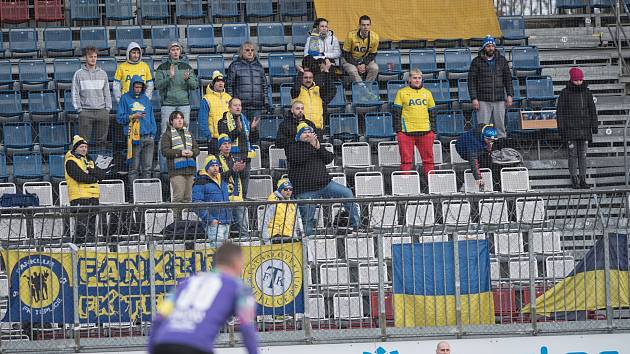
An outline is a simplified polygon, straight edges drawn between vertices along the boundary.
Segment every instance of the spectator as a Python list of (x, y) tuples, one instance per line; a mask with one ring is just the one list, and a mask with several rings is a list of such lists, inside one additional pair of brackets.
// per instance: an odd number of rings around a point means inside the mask
[(166, 159), (172, 193), (172, 203), (190, 203), (192, 200), (192, 188), (194, 181), (194, 177), (196, 170), (196, 158), (199, 154), (199, 149), (195, 140), (190, 132), (185, 125), (183, 112), (175, 111), (169, 116), (169, 128), (162, 134), (160, 144), (162, 153)]
[(498, 132), (498, 138), (502, 139), (506, 138), (505, 117), (505, 108), (512, 106), (512, 98), (514, 94), (511, 73), (507, 59), (496, 50), (496, 43), (493, 37), (487, 36), (484, 40), (478, 56), (472, 60), (468, 76), (468, 87), (473, 110), (477, 111), (478, 123), (487, 124), (493, 123)]
[(190, 110), (189, 91), (197, 89), (199, 85), (199, 82), (192, 67), (181, 59), (182, 53), (182, 48), (179, 43), (173, 42), (169, 47), (169, 59), (157, 67), (155, 88), (160, 91), (161, 105), (161, 132), (165, 132), (171, 112), (178, 111), (183, 112), (186, 126), (190, 126)]
[[(222, 179), (228, 183), (229, 200), (236, 202), (243, 201), (244, 197), (243, 180), (243, 175), (246, 168), (245, 162), (241, 159), (232, 155), (232, 141), (227, 134), (220, 134), (218, 141), (220, 167)], [(239, 237), (244, 238), (248, 237), (249, 226), (247, 213), (245, 207), (240, 206), (232, 209), (233, 223), (238, 227)]]
[[(287, 165), (289, 178), (293, 185), (298, 199), (343, 198), (352, 198), (353, 194), (350, 189), (333, 181), (328, 173), (326, 165), (334, 160), (334, 154), (321, 146), (316, 133), (317, 129), (313, 123), (304, 117), (304, 105), (301, 101), (297, 100), (292, 103), (291, 109), (278, 129), (276, 145), (284, 150), (287, 157)], [(299, 210), (304, 221), (305, 235), (311, 235), (315, 219), (315, 205), (302, 205)], [(350, 216), (350, 224), (356, 230), (360, 225), (358, 205), (351, 203), (344, 203), (344, 207)]]
[(343, 68), (353, 82), (362, 82), (362, 75), (365, 75), (367, 81), (375, 81), (378, 75), (379, 69), (378, 65), (375, 60), (379, 44), (379, 38), (378, 34), (370, 30), (371, 26), (371, 20), (369, 16), (364, 15), (359, 18), (359, 30), (349, 32), (346, 40), (343, 46)]
[(323, 18), (317, 18), (314, 23), (313, 27), (306, 41), (304, 52), (303, 67), (308, 67), (313, 74), (318, 74), (322, 63), (329, 67), (336, 64), (337, 59), (340, 58), (342, 54), (338, 40), (334, 35), (334, 32), (329, 29), (327, 20)]
[(245, 41), (238, 50), (238, 58), (230, 64), (227, 70), (227, 74), (226, 91), (233, 97), (238, 97), (245, 108), (244, 113), (247, 117), (253, 118), (258, 118), (268, 110), (270, 102), (267, 102), (268, 86), (263, 66), (258, 59), (256, 45), (250, 41)]
[[(220, 161), (213, 155), (209, 155), (204, 162), (204, 168), (199, 171), (193, 186), (193, 193), (192, 198), (194, 203), (203, 202), (229, 202), (228, 182), (222, 178), (220, 171)], [(211, 247), (217, 247), (227, 240), (229, 235), (230, 224), (232, 221), (232, 214), (228, 208), (222, 207), (214, 207), (205, 209), (198, 209), (197, 213), (200, 219), (207, 223), (207, 236)]]
[(124, 133), (127, 137), (127, 160), (131, 160), (131, 164), (128, 176), (130, 185), (139, 175), (143, 178), (150, 178), (153, 158), (154, 146), (154, 139), (156, 132), (156, 123), (153, 112), (151, 101), (145, 94), (145, 82), (138, 76), (134, 76), (131, 80), (131, 84), (132, 90), (122, 96), (118, 107), (117, 120), (119, 124), (123, 125), (123, 129)]
[(401, 89), (396, 93), (393, 109), (393, 128), (397, 135), (398, 142), (401, 161), (401, 170), (406, 171), (411, 170), (414, 159), (414, 147), (417, 147), (423, 163), (423, 170), (425, 175), (434, 168), (433, 150), (434, 134), (431, 128), (429, 109), (436, 106), (431, 92), (422, 86), (422, 72), (416, 68), (409, 71), (408, 86)]
[[(265, 243), (271, 243), (282, 242), (286, 239), (290, 239), (299, 240), (299, 237), (303, 230), (301, 218), (298, 212), (296, 203), (274, 203), (266, 206), (262, 228), (262, 238)], [(293, 190), (293, 186), (289, 179), (283, 178), (277, 182), (277, 189), (268, 197), (268, 201), (287, 201), (292, 200)]]
[[(480, 191), (484, 191), (484, 182), (482, 179), (480, 168), (489, 168), (494, 171), (492, 167), (492, 145), (497, 136), (497, 130), (491, 125), (479, 124), (476, 128), (468, 131), (457, 138), (455, 146), (458, 154), (464, 159), (468, 161), (475, 181)], [(498, 181), (494, 175), (500, 176), (498, 173), (493, 173), (493, 180)]]
[(314, 74), (310, 69), (297, 66), (298, 72), (293, 86), (291, 90), (291, 95), (294, 100), (299, 100), (304, 103), (304, 117), (314, 123), (317, 129), (324, 130), (325, 124), (326, 110), (327, 106), (334, 97), (336, 93), (336, 87), (333, 81), (335, 76), (330, 72), (331, 64), (328, 62), (320, 64), (321, 68), (318, 77), (320, 81), (318, 85), (314, 80)]
[(451, 349), (449, 343), (445, 341), (442, 341), (438, 343), (436, 349), (436, 354), (449, 354), (451, 353)]
[(73, 77), (72, 88), (72, 103), (79, 115), (79, 135), (90, 138), (94, 135), (96, 146), (100, 149), (106, 149), (108, 145), (109, 119), (109, 112), (112, 108), (112, 103), (107, 73), (97, 66), (97, 48), (90, 46), (85, 49), (86, 64), (80, 69), (76, 71)]
[(118, 64), (114, 77), (113, 88), (114, 97), (116, 102), (120, 101), (121, 97), (131, 89), (131, 81), (134, 76), (138, 76), (146, 83), (145, 95), (150, 99), (151, 99), (154, 87), (152, 74), (153, 68), (149, 68), (149, 66), (141, 60), (142, 54), (142, 48), (135, 42), (131, 42), (128, 46), (126, 53), (126, 61), (122, 63)]
[(246, 166), (242, 173), (243, 192), (243, 196), (246, 197), (250, 171), (251, 167), (251, 159), (255, 157), (256, 153), (250, 142), (257, 139), (258, 133), (257, 128), (260, 118), (257, 117), (250, 123), (246, 116), (240, 112), (242, 112), (241, 100), (237, 98), (232, 98), (229, 102), (229, 111), (224, 113), (222, 118), (218, 123), (218, 130), (219, 134), (227, 134), (233, 143), (231, 148), (231, 152), (235, 158), (246, 163)]
[(214, 71), (212, 77), (212, 82), (208, 85), (206, 93), (201, 102), (200, 109), (198, 114), (200, 135), (209, 141), (208, 146), (209, 152), (213, 154), (218, 154), (217, 141), (219, 135), (218, 128), (218, 122), (229, 109), (229, 101), (233, 98), (225, 90), (225, 80), (223, 74), (218, 71)]
[(575, 189), (589, 189), (590, 187), (586, 182), (586, 155), (588, 144), (592, 139), (592, 134), (597, 134), (598, 128), (598, 120), (596, 107), (593, 98), (592, 94), (584, 80), (584, 75), (581, 69), (576, 67), (569, 70), (570, 80), (566, 87), (562, 90), (558, 99), (557, 110), (558, 129), (562, 139), (566, 142), (568, 150), (568, 155), (569, 171), (571, 176), (572, 186)]
[[(106, 178), (107, 172), (95, 166), (94, 161), (91, 160), (88, 154), (88, 145), (87, 141), (77, 134), (73, 138), (71, 150), (66, 153), (64, 161), (65, 171), (65, 178), (67, 185), (69, 202), (71, 206), (81, 206), (98, 205), (100, 194), (98, 181)], [(88, 210), (79, 212), (76, 218), (76, 226), (74, 238), (74, 242), (78, 243), (91, 242), (96, 242), (96, 213), (92, 211)]]

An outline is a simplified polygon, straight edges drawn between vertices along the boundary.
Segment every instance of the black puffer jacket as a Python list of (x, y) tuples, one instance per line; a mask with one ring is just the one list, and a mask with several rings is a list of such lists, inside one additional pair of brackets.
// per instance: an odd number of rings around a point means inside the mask
[(232, 96), (241, 99), (244, 109), (261, 109), (267, 105), (267, 98), (268, 88), (263, 66), (256, 57), (253, 61), (247, 61), (241, 58), (239, 58), (231, 63), (227, 71), (226, 91)]
[(481, 53), (472, 62), (469, 70), (468, 79), (468, 87), (471, 100), (476, 99), (480, 101), (485, 101), (492, 102), (503, 101), (507, 95), (513, 97), (514, 95), (511, 72), (506, 58), (497, 52), (495, 55), (495, 65), (491, 65)]
[(568, 82), (567, 87), (562, 90), (558, 99), (557, 108), (558, 129), (561, 136), (564, 140), (592, 140), (592, 135), (597, 133), (597, 129), (598, 121), (596, 108), (592, 95), (585, 81), (582, 85), (577, 86), (570, 82)]

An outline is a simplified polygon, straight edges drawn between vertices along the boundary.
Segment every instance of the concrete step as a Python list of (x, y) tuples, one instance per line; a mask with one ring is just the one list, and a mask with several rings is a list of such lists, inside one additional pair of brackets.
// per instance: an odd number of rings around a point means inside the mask
[[(619, 77), (619, 70), (617, 65), (602, 65), (600, 66), (587, 66), (582, 68), (586, 79), (589, 80), (617, 80)], [(542, 75), (547, 75), (552, 77), (556, 81), (569, 81), (569, 66), (565, 67), (545, 67), (542, 71)]]

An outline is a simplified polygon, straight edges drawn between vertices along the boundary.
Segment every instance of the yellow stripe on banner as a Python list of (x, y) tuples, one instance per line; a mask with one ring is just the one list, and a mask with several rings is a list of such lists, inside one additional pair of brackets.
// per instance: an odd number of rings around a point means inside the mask
[(379, 34), (381, 39), (397, 41), (425, 39), (429, 40), (442, 39), (462, 39), (483, 37), (489, 34), (497, 37), (501, 34), (494, 6), (492, 0), (439, 0), (421, 0), (411, 1), (403, 0), (371, 1), (367, 7), (365, 0), (315, 0), (315, 8), (318, 17), (326, 18), (329, 22), (329, 26), (340, 42), (346, 41), (346, 37), (349, 32), (358, 29), (358, 20), (361, 15), (369, 15), (372, 23), (372, 30)]
[[(456, 325), (455, 296), (426, 296), (399, 294), (394, 294), (393, 305), (394, 305), (395, 327), (408, 327), (443, 326)], [(493, 298), (491, 292), (479, 293), (481, 294), (462, 295), (461, 300), (462, 324), (495, 324)]]
[[(578, 274), (564, 279), (552, 288), (536, 299), (536, 311), (540, 314), (549, 314), (554, 312), (558, 312), (582, 310), (593, 310), (606, 308), (605, 284), (605, 270), (597, 270)], [(628, 271), (610, 270), (610, 292), (611, 304), (613, 308), (629, 307), (629, 294)], [(529, 305), (521, 311), (525, 313), (530, 313)]]

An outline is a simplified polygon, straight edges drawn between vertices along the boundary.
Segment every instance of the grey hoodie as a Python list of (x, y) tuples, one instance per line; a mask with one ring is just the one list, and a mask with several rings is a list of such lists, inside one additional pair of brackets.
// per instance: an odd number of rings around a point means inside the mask
[(108, 111), (112, 109), (112, 102), (110, 93), (107, 73), (97, 66), (91, 70), (85, 65), (74, 73), (72, 84), (72, 103), (77, 111), (80, 112), (84, 109), (107, 109)]
[[(131, 50), (136, 48), (140, 50), (140, 58), (142, 58), (142, 49), (138, 43), (134, 42), (130, 42), (127, 48), (126, 53), (126, 60), (128, 64), (135, 65), (148, 65), (141, 60), (141, 59), (135, 62), (131, 61), (129, 57)], [(121, 81), (115, 79), (113, 82), (113, 94), (116, 102), (119, 102), (122, 95)], [(152, 93), (154, 89), (154, 85), (153, 80), (146, 80), (146, 78), (143, 78), (146, 83), (145, 95), (150, 99), (152, 98)], [(140, 72), (134, 72), (129, 76), (131, 77), (135, 75), (140, 75)], [(153, 68), (149, 68), (149, 69), (153, 76)], [(118, 67), (117, 70), (118, 73)]]

